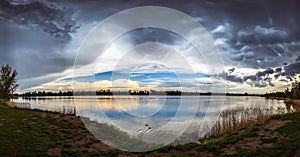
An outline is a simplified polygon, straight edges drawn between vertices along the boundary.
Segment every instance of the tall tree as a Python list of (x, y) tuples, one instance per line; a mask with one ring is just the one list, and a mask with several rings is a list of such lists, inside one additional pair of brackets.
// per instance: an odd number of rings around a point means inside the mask
[(6, 64), (1, 67), (0, 75), (0, 99), (7, 100), (9, 100), (12, 96), (12, 95), (16, 89), (19, 85), (18, 83), (17, 85), (16, 77), (18, 73), (17, 74), (16, 70), (12, 70), (12, 68), (8, 65)]

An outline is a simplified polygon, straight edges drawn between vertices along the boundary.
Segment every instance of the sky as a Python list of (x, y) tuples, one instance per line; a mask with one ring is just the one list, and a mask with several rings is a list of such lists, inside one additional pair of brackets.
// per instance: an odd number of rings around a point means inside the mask
[[(176, 90), (204, 92), (210, 91), (223, 92), (242, 93), (262, 93), (278, 91), (282, 91), (291, 86), (292, 82), (299, 80), (300, 68), (300, 2), (296, 0), (278, 1), (257, 0), (253, 1), (241, 0), (219, 1), (210, 0), (196, 1), (189, 0), (179, 1), (161, 1), (157, 0), (145, 1), (131, 0), (115, 1), (93, 0), (2, 0), (0, 4), (0, 65), (8, 64), (18, 71), (18, 81), (20, 85), (16, 92), (22, 92), (38, 90), (53, 91), (106, 89), (121, 90)], [(207, 30), (218, 49), (218, 54), (222, 60), (214, 62), (214, 57), (205, 58), (205, 52), (201, 52), (184, 37), (177, 33), (166, 29), (150, 27), (142, 27), (124, 33), (113, 40), (103, 52), (92, 54), (92, 51), (98, 50), (98, 44), (111, 38), (121, 25), (117, 23), (112, 23), (104, 28), (104, 32), (95, 38), (89, 40), (90, 48), (85, 50), (83, 44), (91, 31), (107, 18), (121, 11), (140, 6), (159, 6), (174, 9), (191, 17), (199, 23)], [(180, 18), (174, 18), (175, 23), (172, 27), (183, 30), (199, 39), (199, 35), (188, 28), (180, 28), (186, 21)], [(147, 15), (140, 14), (133, 16), (138, 20)], [(213, 71), (214, 66), (222, 71)]]

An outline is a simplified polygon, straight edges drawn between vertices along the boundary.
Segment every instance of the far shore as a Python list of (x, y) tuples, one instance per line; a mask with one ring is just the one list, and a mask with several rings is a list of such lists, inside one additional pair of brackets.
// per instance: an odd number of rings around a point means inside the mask
[(75, 93), (72, 91), (49, 92), (41, 91), (28, 92), (14, 95), (15, 97), (19, 97), (42, 96), (114, 96), (112, 95), (121, 96), (259, 96), (264, 98), (265, 94), (250, 94), (246, 92), (247, 93), (222, 93), (202, 92), (193, 92), (177, 91), (179, 90), (173, 91), (112, 91), (109, 90), (105, 91), (76, 91)]

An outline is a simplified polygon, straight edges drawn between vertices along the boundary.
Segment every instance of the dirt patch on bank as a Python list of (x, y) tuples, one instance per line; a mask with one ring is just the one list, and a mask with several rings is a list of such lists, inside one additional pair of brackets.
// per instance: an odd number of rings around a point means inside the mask
[(275, 130), (283, 126), (287, 123), (291, 121), (285, 120), (287, 121), (277, 120), (271, 120), (267, 121), (263, 126), (263, 129), (268, 130), (274, 131)]

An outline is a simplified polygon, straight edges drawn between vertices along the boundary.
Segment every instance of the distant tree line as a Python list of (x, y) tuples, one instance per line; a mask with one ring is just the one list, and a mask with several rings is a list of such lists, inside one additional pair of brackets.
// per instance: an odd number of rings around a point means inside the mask
[(287, 88), (284, 92), (266, 93), (265, 96), (268, 97), (276, 97), (285, 98), (300, 99), (300, 83), (298, 82), (294, 82), (293, 84), (292, 82), (292, 87), (291, 89)]
[(205, 93), (199, 93), (199, 95), (210, 95), (219, 96), (217, 95), (222, 96), (264, 96), (264, 94), (248, 94), (247, 92), (243, 93), (217, 93), (207, 92)]
[(81, 96), (88, 95), (159, 95), (178, 96), (182, 95), (193, 96), (208, 96), (212, 95), (235, 96), (265, 96), (261, 94), (256, 94), (240, 93), (221, 93), (201, 92), (183, 92), (179, 90), (158, 91), (152, 90), (146, 91), (148, 90), (138, 90), (120, 91), (102, 90), (98, 90), (96, 91), (75, 91), (77, 92), (70, 91), (66, 91), (52, 92), (40, 91), (28, 92), (18, 95), (21, 96), (70, 96), (77, 95)]
[(95, 91), (75, 91), (77, 92), (69, 91), (50, 92), (42, 91), (38, 91), (28, 92), (21, 94), (17, 95), (20, 96), (67, 96), (80, 95), (84, 96), (85, 95), (150, 95), (150, 93), (153, 95), (181, 95), (181, 91), (175, 90), (177, 91), (141, 91), (137, 90), (121, 91), (100, 90), (99, 90)]
[(19, 95), (22, 96), (73, 96), (73, 92), (71, 91), (64, 91), (54, 92), (38, 91), (35, 91), (31, 92), (27, 92)]

